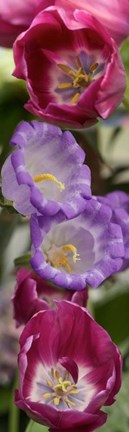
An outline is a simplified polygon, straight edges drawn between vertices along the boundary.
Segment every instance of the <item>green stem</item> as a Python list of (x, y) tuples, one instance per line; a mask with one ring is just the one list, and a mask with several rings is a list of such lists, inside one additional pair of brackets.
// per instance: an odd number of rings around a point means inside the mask
[(27, 268), (30, 264), (31, 253), (27, 252), (29, 253), (27, 253), (24, 255), (19, 257), (14, 260), (15, 267), (27, 266)]
[(26, 429), (25, 432), (48, 432), (48, 427), (41, 425), (37, 423), (32, 420), (30, 420)]
[(32, 421), (34, 420), (30, 420), (27, 427), (25, 432), (30, 432), (34, 422)]
[(125, 96), (123, 100), (123, 104), (127, 111), (128, 110), (129, 112), (129, 101), (126, 96)]
[(87, 306), (86, 306), (90, 313), (93, 317), (94, 319), (95, 317), (94, 302), (93, 303), (92, 292), (90, 288), (88, 291), (89, 297), (88, 295), (88, 299)]
[(9, 423), (8, 428), (9, 432), (18, 432), (19, 428), (19, 418), (20, 412), (18, 408), (16, 406), (14, 402), (14, 391), (17, 386), (17, 374), (14, 382), (14, 385), (12, 391), (12, 395), (10, 404), (9, 417)]

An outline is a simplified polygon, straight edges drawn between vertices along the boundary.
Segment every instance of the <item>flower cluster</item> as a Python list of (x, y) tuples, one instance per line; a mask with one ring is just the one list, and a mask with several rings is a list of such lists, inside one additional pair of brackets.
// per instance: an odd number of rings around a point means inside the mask
[(15, 399), (17, 406), (26, 411), (33, 420), (48, 426), (50, 431), (69, 431), (85, 430), (90, 432), (105, 423), (107, 415), (101, 411), (101, 406), (112, 404), (121, 384), (121, 358), (119, 352), (107, 334), (91, 317), (85, 308), (87, 301), (88, 294), (86, 286), (96, 287), (111, 274), (120, 270), (127, 262), (127, 249), (128, 239), (126, 235), (121, 207), (121, 202), (124, 206), (126, 215), (129, 210), (127, 195), (118, 192), (104, 197), (92, 197), (90, 169), (84, 163), (85, 155), (71, 134), (53, 126), (34, 121), (30, 123), (22, 122), (17, 128), (11, 140), (11, 146), (15, 146), (14, 150), (5, 161), (2, 171), (2, 188), (4, 196), (8, 199), (13, 200), (14, 207), (24, 215), (30, 216), (31, 236), (33, 246), (31, 264), (35, 272), (24, 268), (17, 273), (17, 282), (13, 300), (13, 309), (17, 327), (25, 325), (20, 341), (19, 366), (20, 375), (19, 380), (19, 389), (16, 393)]
[(88, 286), (95, 288), (111, 275), (129, 266), (129, 197), (123, 192), (114, 192), (102, 197), (92, 195), (90, 170), (85, 161), (85, 154), (70, 131), (61, 131), (60, 126), (72, 128), (82, 128), (94, 125), (99, 117), (106, 119), (122, 101), (126, 84), (125, 73), (118, 46), (129, 34), (129, 0), (112, 1), (94, 0), (37, 0), (15, 1), (15, 7), (12, 0), (2, 1), (0, 8), (0, 43), (4, 46), (10, 46), (14, 43), (15, 77), (25, 80), (30, 99), (25, 106), (28, 110), (47, 122), (37, 121), (21, 122), (16, 129), (10, 141), (11, 151), (2, 168), (2, 194), (18, 212), (29, 219), (32, 245), (30, 264), (33, 269), (21, 268), (18, 273), (13, 302), (13, 309), (16, 326), (24, 326), (20, 339), (19, 368), (19, 390), (16, 391), (15, 400), (18, 407), (26, 411), (33, 420), (48, 426), (50, 432), (91, 432), (106, 422), (107, 416), (100, 408), (113, 404), (121, 383), (121, 354), (105, 330), (96, 323), (86, 308), (88, 297)]
[(35, 272), (44, 279), (50, 280), (56, 285), (74, 290), (84, 289), (87, 284), (93, 287), (97, 287), (104, 280), (113, 273), (119, 271), (126, 259), (121, 221), (113, 217), (113, 209), (109, 205), (109, 200), (103, 203), (99, 197), (92, 197), (90, 170), (84, 163), (85, 155), (70, 132), (63, 132), (57, 127), (34, 121), (30, 123), (22, 122), (17, 128), (10, 142), (17, 148), (6, 159), (2, 171), (2, 188), (3, 194), (8, 200), (13, 200), (15, 208), (24, 215), (31, 216), (31, 237), (33, 246), (31, 264)]

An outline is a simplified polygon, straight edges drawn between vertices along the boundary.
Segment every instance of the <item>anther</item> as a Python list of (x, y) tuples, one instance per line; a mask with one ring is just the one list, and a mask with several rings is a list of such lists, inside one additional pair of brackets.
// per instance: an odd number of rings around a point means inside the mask
[(56, 397), (53, 399), (55, 405), (58, 406), (60, 402), (60, 398)]
[(46, 399), (49, 399), (47, 398), (52, 397), (52, 393), (46, 393), (42, 395), (44, 396), (43, 397)]
[(73, 257), (72, 258), (74, 263), (76, 263), (77, 260), (80, 260), (79, 255), (77, 252), (77, 248), (72, 244), (67, 244), (62, 246), (63, 251), (64, 251), (68, 252), (66, 251), (71, 252), (73, 253)]
[(47, 180), (47, 181), (51, 181), (57, 184), (57, 185), (60, 189), (61, 191), (65, 189), (65, 187), (63, 183), (57, 180), (59, 179), (55, 178), (57, 177), (49, 173), (43, 173), (45, 174), (41, 174), (34, 176), (34, 178), (33, 179), (35, 183), (36, 183)]

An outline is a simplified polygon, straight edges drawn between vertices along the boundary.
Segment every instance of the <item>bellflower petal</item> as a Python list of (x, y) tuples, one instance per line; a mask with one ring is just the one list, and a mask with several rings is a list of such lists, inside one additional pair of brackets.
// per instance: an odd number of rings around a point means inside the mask
[(107, 405), (114, 402), (116, 393), (118, 392), (121, 384), (121, 356), (118, 350), (105, 330), (95, 322), (86, 309), (67, 301), (62, 301), (57, 304), (57, 310), (52, 310), (42, 311), (34, 315), (25, 327), (20, 338), (19, 369), (19, 389), (16, 393), (15, 400), (18, 407), (26, 411), (29, 416), (36, 421), (49, 427), (51, 432), (56, 431), (70, 431), (91, 432), (106, 422), (107, 414), (101, 411), (102, 406)]
[(2, 170), (2, 191), (4, 196), (8, 199), (12, 200), (15, 208), (21, 213), (28, 216), (35, 213), (40, 214), (46, 214), (50, 215), (55, 214), (60, 210), (69, 218), (73, 217), (81, 212), (85, 207), (85, 199), (91, 198), (90, 177), (90, 170), (87, 165), (83, 165), (85, 154), (79, 146), (70, 132), (62, 132), (59, 128), (39, 122), (34, 121), (29, 123), (25, 122), (21, 122), (17, 128), (11, 140), (10, 144), (16, 148), (5, 161)]
[[(35, 214), (31, 219), (31, 235), (33, 247), (33, 255), (30, 262), (35, 272), (45, 279), (50, 279), (53, 283), (70, 289), (79, 290), (84, 288), (88, 284), (95, 288), (104, 280), (112, 274), (119, 270), (123, 262), (124, 252), (123, 237), (121, 229), (119, 225), (112, 222), (112, 212), (110, 208), (100, 203), (95, 199), (91, 199), (87, 202), (85, 211), (75, 218), (71, 220), (65, 220), (61, 213), (52, 218), (37, 217)], [(40, 240), (37, 242), (37, 237)]]
[(127, 193), (120, 191), (116, 191), (108, 194), (103, 197), (99, 197), (99, 201), (109, 206), (112, 210), (112, 222), (115, 223), (119, 224), (121, 228), (123, 236), (124, 246), (125, 250), (124, 259), (121, 269), (121, 271), (125, 269), (129, 268), (129, 196)]

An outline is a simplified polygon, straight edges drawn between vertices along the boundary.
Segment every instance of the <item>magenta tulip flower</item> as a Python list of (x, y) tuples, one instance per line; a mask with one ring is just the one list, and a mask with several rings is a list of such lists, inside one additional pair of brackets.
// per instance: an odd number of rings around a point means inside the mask
[(74, 10), (69, 14), (62, 8), (57, 9), (53, 6), (39, 13), (33, 21), (29, 29), (20, 35), (14, 45), (14, 57), (16, 66), (14, 74), (17, 78), (25, 79), (30, 98), (26, 105), (27, 109), (34, 114), (49, 122), (73, 128), (79, 128), (91, 126), (96, 122), (98, 117), (105, 119), (110, 116), (123, 99), (126, 83), (124, 68), (122, 62), (116, 43), (98, 20), (86, 11), (82, 10)]
[(47, 282), (43, 279), (39, 277), (33, 272), (26, 268), (21, 268), (17, 274), (17, 281), (14, 294), (12, 298), (13, 306), (14, 318), (16, 321), (16, 326), (18, 327), (23, 324), (25, 324), (37, 311), (44, 310), (55, 307), (55, 301), (58, 300), (65, 299), (76, 303), (82, 306), (86, 307), (88, 296), (88, 290), (84, 289), (78, 292), (71, 291), (59, 288)]
[[(12, 47), (13, 43), (17, 37), (20, 33), (28, 28), (32, 21), (38, 10), (38, 6), (40, 5), (41, 1), (41, 0), (0, 0), (0, 46), (7, 47)], [(42, 0), (42, 5), (44, 4), (47, 5), (47, 2)]]
[(122, 42), (125, 38), (129, 36), (129, 0), (96, 0), (66, 0), (55, 0), (56, 6), (65, 9), (70, 13), (74, 9), (80, 9), (85, 10), (95, 16), (106, 29), (118, 44)]
[(19, 390), (16, 391), (15, 400), (18, 407), (26, 411), (29, 416), (35, 421), (49, 427), (51, 432), (55, 431), (72, 432), (91, 432), (104, 424), (107, 418), (107, 414), (101, 411), (101, 407), (110, 405), (115, 401), (115, 397), (120, 388), (121, 382), (121, 357), (119, 351), (105, 330), (95, 322), (86, 309), (67, 301), (62, 301), (57, 303), (57, 309), (38, 312), (26, 325), (20, 338), (19, 369)]

